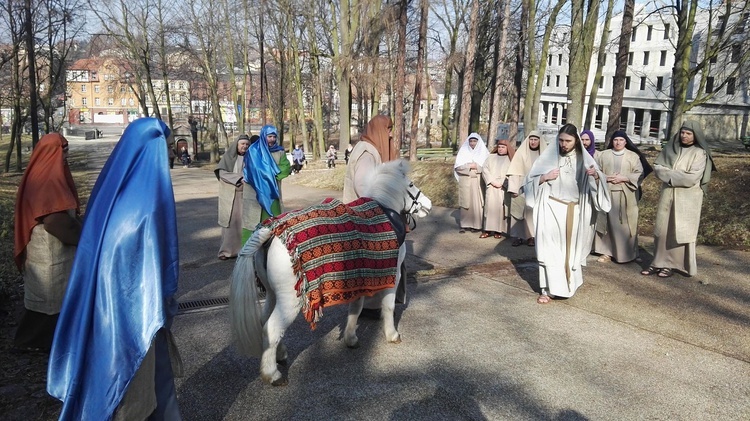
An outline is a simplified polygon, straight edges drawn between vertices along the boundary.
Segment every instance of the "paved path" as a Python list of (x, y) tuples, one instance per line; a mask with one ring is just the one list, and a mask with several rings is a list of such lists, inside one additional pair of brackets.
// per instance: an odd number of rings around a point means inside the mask
[[(601, 264), (592, 259), (585, 271), (585, 284), (573, 298), (542, 306), (536, 304), (537, 269), (531, 247), (511, 247), (508, 240), (478, 239), (476, 234), (457, 234), (456, 211), (438, 207), (408, 236), (409, 304), (396, 309), (402, 344), (385, 344), (379, 322), (362, 319), (358, 333), (363, 347), (349, 351), (341, 341), (346, 308), (332, 307), (314, 332), (300, 317), (283, 338), (289, 349), (288, 387), (274, 388), (261, 383), (257, 359), (238, 355), (231, 342), (225, 305), (183, 311), (172, 326), (185, 363), (185, 376), (177, 380), (178, 397), (185, 420), (268, 420), (272, 419), (381, 420), (629, 419), (750, 420), (750, 253), (698, 247), (699, 275), (690, 279), (677, 275), (666, 280), (640, 276), (638, 264)], [(220, 232), (216, 222), (216, 181), (212, 172), (197, 168), (176, 168), (172, 172), (179, 224), (181, 273), (178, 297), (182, 303), (227, 297), (233, 262), (216, 260)], [(298, 208), (341, 193), (296, 186), (291, 177), (282, 190), (289, 208)], [(651, 244), (644, 239), (647, 263)]]

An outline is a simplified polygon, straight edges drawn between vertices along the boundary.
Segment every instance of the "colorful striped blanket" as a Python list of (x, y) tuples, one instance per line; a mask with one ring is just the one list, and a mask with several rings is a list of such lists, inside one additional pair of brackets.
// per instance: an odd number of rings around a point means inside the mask
[(305, 209), (288, 212), (264, 221), (261, 225), (270, 229), (287, 247), (297, 279), (295, 287), (302, 302), (302, 312), (313, 329), (322, 316), (323, 307), (351, 302), (362, 296), (371, 296), (378, 292), (395, 286), (399, 244), (392, 225), (378, 203), (368, 198), (361, 198), (348, 204), (331, 198)]

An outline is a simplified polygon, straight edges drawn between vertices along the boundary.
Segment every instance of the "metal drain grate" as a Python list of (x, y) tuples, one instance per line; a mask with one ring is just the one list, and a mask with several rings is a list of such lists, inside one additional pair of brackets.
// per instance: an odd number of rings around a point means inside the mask
[(190, 312), (219, 307), (226, 306), (228, 305), (228, 297), (221, 297), (217, 298), (180, 302), (178, 305), (178, 312), (181, 313)]

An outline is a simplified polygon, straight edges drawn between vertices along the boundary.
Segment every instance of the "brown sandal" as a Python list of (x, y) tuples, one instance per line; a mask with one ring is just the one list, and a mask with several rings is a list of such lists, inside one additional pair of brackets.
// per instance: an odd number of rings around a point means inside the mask
[(502, 236), (500, 233), (495, 233), (494, 236), (495, 239), (499, 239), (503, 237)]
[(478, 237), (481, 238), (487, 238), (489, 237), (489, 233), (485, 232), (484, 232)]

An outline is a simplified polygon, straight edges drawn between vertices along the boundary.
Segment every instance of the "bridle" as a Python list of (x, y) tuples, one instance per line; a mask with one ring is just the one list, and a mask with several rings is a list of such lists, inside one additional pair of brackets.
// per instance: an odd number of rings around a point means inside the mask
[(411, 200), (411, 204), (408, 203), (408, 199), (404, 196), (404, 208), (403, 214), (405, 218), (405, 221), (409, 228), (410, 231), (416, 228), (416, 219), (412, 216), (419, 212), (423, 207), (419, 200), (419, 199), (422, 194), (422, 192), (418, 187), (416, 195), (412, 194), (411, 188), (415, 187), (413, 182), (410, 183), (407, 189), (407, 194), (410, 200)]

